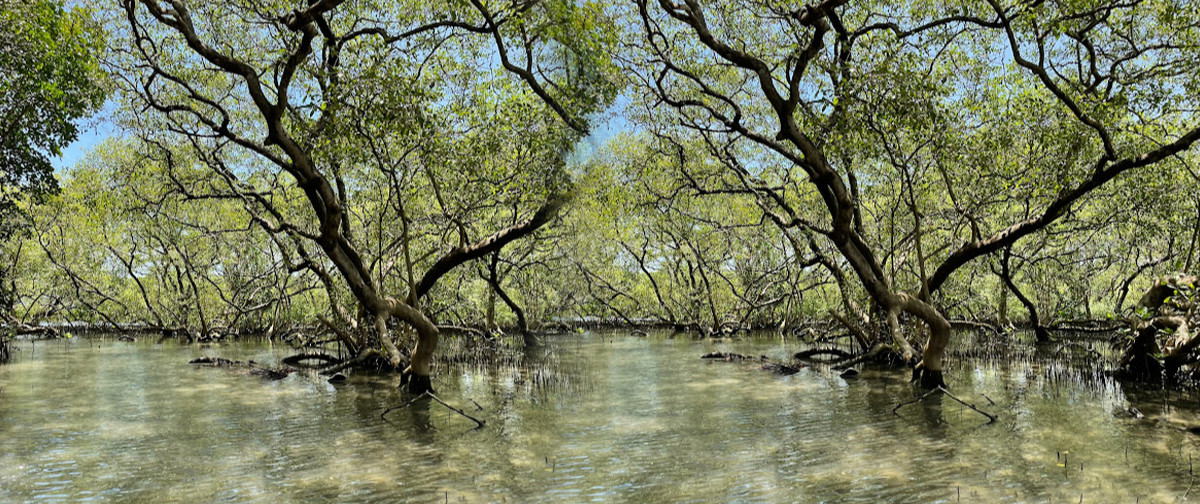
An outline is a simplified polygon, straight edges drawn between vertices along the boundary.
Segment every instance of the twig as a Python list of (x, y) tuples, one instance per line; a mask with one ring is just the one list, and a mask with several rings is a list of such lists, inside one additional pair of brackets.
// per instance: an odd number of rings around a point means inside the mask
[(946, 396), (988, 418), (989, 420), (988, 424), (996, 422), (998, 417), (983, 411), (973, 405), (962, 400), (952, 394), (944, 388), (939, 386), (927, 392), (923, 395), (913, 400), (904, 402), (897, 405), (893, 410), (894, 415), (899, 416), (898, 411), (901, 407), (919, 402), (936, 393), (940, 392)]
[(460, 409), (454, 407), (443, 401), (431, 392), (427, 391), (399, 406), (389, 408), (381, 413), (381, 419), (386, 420), (386, 415), (392, 411), (405, 408), (424, 398), (430, 398), (451, 410), (471, 420), (477, 424), (477, 429), (484, 427), (486, 422), (469, 415)]
[(369, 358), (375, 356), (383, 356), (380, 352), (373, 348), (365, 351), (356, 357), (325, 367), (319, 369), (318, 374), (331, 375), (366, 361)]
[(392, 411), (402, 409), (407, 407), (421, 399), (426, 395), (423, 394), (416, 397), (399, 406), (389, 408), (381, 413), (381, 419), (386, 421), (386, 415)]
[(983, 411), (979, 409), (972, 404), (970, 404), (960, 399), (952, 394), (942, 387), (939, 386), (936, 390), (940, 390), (947, 396), (965, 406), (989, 418), (988, 424), (996, 422), (997, 418), (996, 416)]
[(883, 351), (890, 348), (887, 344), (882, 343), (878, 343), (867, 352), (855, 357), (830, 363), (833, 369), (845, 369), (859, 364), (877, 356)]
[(477, 428), (481, 428), (485, 426), (485, 421), (478, 419), (467, 414), (463, 411), (448, 404), (443, 401), (431, 392), (426, 391), (424, 395), (427, 395), (435, 401), (455, 412), (473, 421), (477, 424)]
[(893, 408), (893, 415), (898, 416), (898, 411), (901, 407), (919, 402), (925, 399), (933, 394), (938, 391), (941, 387), (931, 390), (923, 395), (915, 399), (909, 401), (903, 402), (899, 404)]

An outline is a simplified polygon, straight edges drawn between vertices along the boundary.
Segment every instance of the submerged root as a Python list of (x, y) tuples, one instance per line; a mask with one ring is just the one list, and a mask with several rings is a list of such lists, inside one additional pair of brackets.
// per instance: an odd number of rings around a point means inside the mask
[[(354, 369), (372, 372), (389, 372), (397, 370), (397, 367), (392, 365), (391, 361), (384, 355), (377, 350), (373, 349), (369, 349), (355, 357), (344, 361), (338, 361), (334, 360), (332, 364), (324, 367), (320, 367), (318, 373), (325, 375), (331, 375), (349, 369)], [(319, 359), (311, 355), (309, 355), (300, 361), (306, 360)]]
[(792, 365), (778, 362), (771, 361), (766, 363), (761, 366), (761, 369), (785, 376), (795, 374), (805, 367), (803, 364)]
[(870, 350), (862, 354), (835, 362), (831, 362), (831, 367), (838, 370), (851, 368), (853, 366), (868, 362), (884, 364), (896, 362), (903, 362), (903, 358), (889, 345), (883, 343), (879, 343)]
[(287, 367), (279, 368), (273, 368), (262, 366), (252, 360), (247, 362), (239, 361), (216, 357), (203, 357), (189, 361), (189, 364), (194, 364), (207, 365), (213, 367), (240, 368), (249, 367), (249, 374), (272, 380), (279, 380), (287, 377), (295, 370)]
[[(884, 366), (897, 366), (911, 363), (905, 360), (904, 356), (893, 345), (886, 343), (878, 343), (869, 350), (863, 353), (855, 354), (835, 348), (811, 349), (794, 354), (795, 360), (809, 363), (827, 365), (836, 370), (841, 370), (866, 363), (876, 364)], [(818, 358), (818, 356), (831, 356), (828, 358)]]
[(283, 379), (289, 376), (295, 370), (291, 368), (277, 368), (255, 367), (250, 370), (250, 374), (274, 381)]
[(784, 376), (796, 374), (807, 365), (803, 363), (787, 363), (775, 361), (764, 355), (756, 357), (736, 353), (718, 352), (711, 352), (701, 356), (701, 359), (728, 362), (733, 362), (756, 361), (762, 363), (760, 369)]
[(244, 366), (248, 364), (242, 361), (237, 361), (216, 357), (204, 357), (190, 360), (188, 364), (206, 364), (215, 367), (225, 367)]
[(766, 356), (753, 357), (742, 354), (722, 352), (711, 352), (701, 356), (701, 359), (712, 360), (722, 360), (727, 362), (749, 360), (767, 360)]

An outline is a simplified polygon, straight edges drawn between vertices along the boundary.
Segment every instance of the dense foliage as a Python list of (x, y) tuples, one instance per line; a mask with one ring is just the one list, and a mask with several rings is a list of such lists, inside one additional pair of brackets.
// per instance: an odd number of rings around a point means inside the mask
[[(78, 136), (76, 121), (96, 110), (104, 100), (105, 93), (100, 84), (102, 78), (97, 59), (100, 43), (97, 31), (83, 11), (66, 10), (56, 2), (43, 0), (24, 1), (2, 0), (0, 4), (0, 240), (6, 242), (0, 257), (0, 319), (11, 326), (19, 253), (9, 248), (22, 239), (20, 233), (29, 226), (21, 207), (56, 192), (58, 187), (50, 160)], [(7, 341), (11, 333), (11, 327), (0, 334), (0, 363), (8, 358)]]
[(100, 40), (84, 12), (67, 11), (53, 1), (39, 0), (29, 2), (5, 0), (0, 4), (0, 86), (0, 172), (0, 211), (9, 216), (21, 195), (37, 195), (53, 192), (57, 187), (49, 157), (60, 155), (61, 149), (76, 139), (78, 133), (75, 121), (96, 110), (104, 99), (104, 91), (97, 83), (101, 76), (96, 58)]
[(122, 138), (108, 141), (63, 175), (63, 195), (29, 209), (37, 231), (7, 244), (20, 268), (18, 314), (23, 322), (72, 321), (157, 328), (201, 337), (249, 331), (279, 332), (318, 324), (354, 354), (422, 361), (446, 327), (510, 328), (525, 332), (566, 321), (660, 324), (706, 332), (754, 327), (790, 329), (815, 320), (836, 320), (861, 352), (888, 352), (940, 381), (941, 355), (955, 319), (1005, 325), (1028, 318), (1036, 328), (1126, 315), (1141, 291), (1165, 273), (1195, 270), (1200, 257), (1200, 196), (1196, 157), (1200, 10), (1185, 1), (933, 2), (819, 2), (805, 6), (760, 1), (456, 2), (355, 1), (200, 3), (127, 0), (93, 7), (108, 34), (103, 65), (116, 83)]

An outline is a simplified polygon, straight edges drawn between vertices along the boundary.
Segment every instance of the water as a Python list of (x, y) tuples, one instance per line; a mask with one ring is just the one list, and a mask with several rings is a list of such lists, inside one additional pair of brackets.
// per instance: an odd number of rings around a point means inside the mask
[[(892, 409), (913, 396), (904, 371), (866, 371), (859, 379), (845, 380), (826, 370), (808, 369), (791, 376), (776, 376), (751, 364), (702, 361), (697, 357), (712, 350), (785, 357), (798, 347), (766, 339), (729, 342), (587, 334), (550, 339), (549, 354), (530, 370), (442, 368), (435, 382), (441, 398), (488, 422), (483, 428), (437, 404), (420, 404), (379, 415), (404, 401), (393, 377), (353, 376), (348, 383), (334, 386), (311, 374), (300, 373), (272, 382), (237, 370), (189, 366), (189, 359), (206, 355), (276, 364), (289, 351), (263, 343), (205, 347), (143, 341), (86, 340), (22, 343), (13, 363), (0, 367), (0, 502), (916, 502), (1177, 502), (1200, 499), (1200, 489), (1192, 489), (1192, 458), (1200, 466), (1199, 438), (1185, 429), (1200, 424), (1200, 407), (1192, 396), (1122, 390), (1119, 385), (1034, 359), (955, 366), (946, 373), (956, 395), (1000, 416), (995, 424), (948, 399)], [(1147, 415), (1139, 420), (1124, 412), (1131, 405)]]

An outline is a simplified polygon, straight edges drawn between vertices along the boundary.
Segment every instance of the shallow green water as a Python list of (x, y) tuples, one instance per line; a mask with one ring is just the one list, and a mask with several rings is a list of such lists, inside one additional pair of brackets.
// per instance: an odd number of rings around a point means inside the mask
[[(787, 356), (797, 347), (770, 340), (719, 342), (597, 334), (554, 338), (539, 375), (508, 370), (474, 371), (443, 367), (435, 383), (442, 398), (487, 421), (483, 429), (435, 404), (400, 409), (381, 419), (382, 411), (402, 403), (393, 378), (359, 376), (337, 387), (304, 373), (274, 383), (232, 370), (189, 366), (186, 361), (202, 355), (275, 363), (290, 352), (258, 343), (204, 348), (173, 343), (100, 341), (21, 342), (13, 363), (0, 367), (0, 502), (959, 502), (1080, 502), (1176, 502), (1200, 499), (1200, 489), (1191, 489), (1191, 458), (1200, 466), (1199, 438), (1182, 428), (1200, 424), (1200, 408), (1192, 398), (1155, 392), (1129, 393), (1113, 383), (1079, 379), (1076, 373), (1038, 363), (958, 365), (946, 375), (956, 394), (1000, 416), (995, 424), (947, 399), (893, 410), (895, 404), (913, 397), (904, 372), (868, 372), (850, 382), (822, 369), (780, 378), (748, 364), (705, 362), (697, 357), (712, 350)], [(1132, 404), (1148, 416), (1138, 421), (1122, 411)]]

